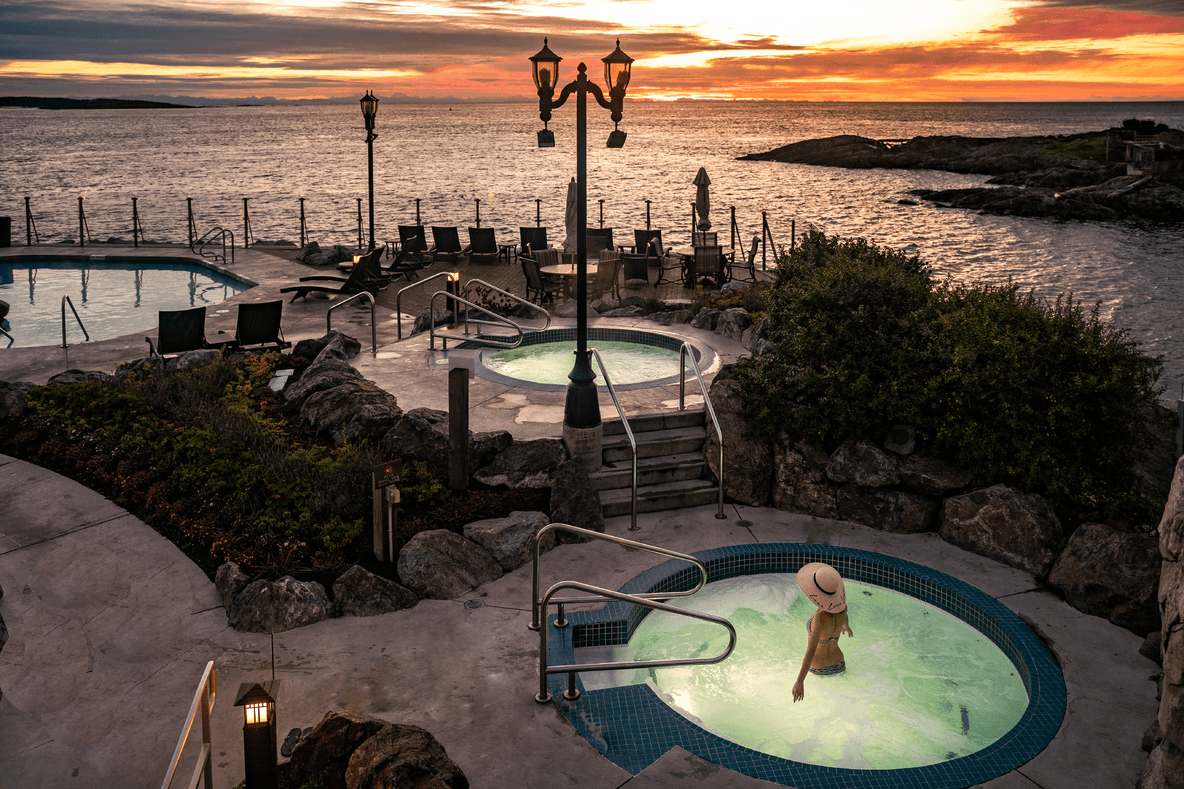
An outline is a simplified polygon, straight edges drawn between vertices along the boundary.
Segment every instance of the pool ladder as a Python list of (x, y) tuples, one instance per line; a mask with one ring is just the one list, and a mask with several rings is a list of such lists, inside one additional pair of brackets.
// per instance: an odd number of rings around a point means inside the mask
[[(447, 351), (448, 338), (458, 339), (456, 335), (450, 332), (437, 332), (434, 321), (436, 297), (441, 296), (453, 304), (453, 314), (451, 325), (455, 326), (458, 321), (463, 325), (463, 331), (466, 341), (499, 348), (514, 348), (520, 345), (524, 336), (523, 327), (518, 323), (474, 303), (467, 298), (470, 288), (475, 285), (483, 286), (516, 302), (541, 313), (546, 319), (545, 325), (532, 331), (546, 331), (551, 325), (551, 315), (547, 310), (483, 280), (473, 278), (466, 283), (460, 292), (439, 291), (433, 292), (429, 306), (432, 317), (432, 325), (429, 329), (430, 349), (435, 350), (435, 339), (440, 336), (442, 343), (442, 350)], [(482, 334), (480, 330), (472, 336), (469, 329), (470, 322), (480, 326), (493, 325), (506, 326), (515, 332), (517, 336), (513, 341), (500, 340)], [(470, 309), (488, 315), (490, 319), (470, 319), (469, 314)], [(463, 315), (457, 316), (458, 310)]]
[[(571, 702), (581, 697), (575, 681), (576, 672), (713, 664), (724, 660), (733, 652), (736, 641), (735, 627), (724, 618), (671, 606), (662, 601), (677, 597), (689, 597), (701, 590), (707, 581), (707, 571), (703, 562), (695, 557), (642, 543), (561, 523), (552, 523), (538, 531), (535, 540), (532, 589), (532, 618), (529, 628), (540, 633), (539, 670), (539, 692), (535, 696), (536, 702), (545, 703), (553, 700), (547, 682), (547, 675), (567, 673), (568, 685), (562, 696)], [(718, 624), (726, 628), (729, 634), (729, 644), (721, 654), (711, 657), (548, 666), (546, 612), (553, 601), (557, 607), (557, 617), (550, 625), (558, 629), (569, 626), (564, 614), (565, 604), (603, 602), (606, 598)], [(553, 585), (540, 597), (540, 543), (545, 534), (560, 530), (576, 534), (588, 539), (597, 539), (686, 561), (698, 568), (700, 579), (692, 590), (631, 594), (610, 590), (576, 581), (561, 581)], [(567, 597), (552, 601), (554, 594), (564, 588), (588, 593), (587, 597)]]

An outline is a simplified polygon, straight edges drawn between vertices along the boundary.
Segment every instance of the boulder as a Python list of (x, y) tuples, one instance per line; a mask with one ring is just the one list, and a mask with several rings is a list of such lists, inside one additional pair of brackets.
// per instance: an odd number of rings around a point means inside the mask
[(896, 467), (902, 482), (914, 491), (922, 495), (939, 498), (943, 498), (963, 491), (970, 483), (969, 473), (937, 458), (912, 455), (901, 460)]
[(470, 443), (470, 469), (478, 469), (490, 463), (496, 455), (509, 447), (513, 442), (512, 434), (504, 430), (498, 430), (471, 434)]
[(403, 583), (423, 599), (454, 599), (478, 586), (501, 577), (502, 570), (496, 559), (485, 549), (459, 535), (444, 529), (427, 531), (417, 534), (401, 549), (397, 563), (398, 574)]
[(238, 565), (233, 562), (226, 562), (219, 567), (216, 573), (215, 582), (216, 590), (223, 607), (229, 611), (235, 599), (251, 582), (251, 577), (242, 572)]
[(412, 591), (390, 580), (374, 575), (358, 565), (354, 565), (335, 581), (332, 588), (335, 601), (339, 603), (344, 615), (363, 617), (373, 616), (414, 607), (419, 600)]
[(354, 249), (344, 247), (340, 245), (334, 245), (329, 251), (321, 251), (318, 246), (315, 251), (309, 249), (314, 245), (309, 243), (296, 258), (306, 265), (320, 267), (335, 266), (341, 263), (352, 261), (354, 253)]
[(894, 424), (888, 431), (884, 441), (884, 449), (897, 455), (904, 456), (912, 455), (916, 447), (916, 432), (913, 426)]
[(320, 245), (314, 241), (310, 241), (307, 245), (302, 248), (300, 252), (296, 255), (295, 260), (303, 263), (310, 255), (319, 254), (322, 252)]
[[(633, 305), (619, 307), (602, 314), (603, 317), (624, 318), (641, 318), (646, 315), (645, 311), (642, 307)], [(554, 313), (562, 317), (575, 317), (576, 312), (574, 307), (566, 311), (562, 309), (570, 304), (574, 304), (574, 300), (565, 303)], [(570, 312), (570, 314), (565, 314), (565, 312)]]
[[(554, 482), (551, 487), (550, 510), (550, 521), (567, 524), (592, 531), (603, 533), (605, 528), (603, 511), (598, 492), (594, 489), (588, 472), (582, 460), (577, 457), (563, 462), (556, 470)], [(566, 532), (558, 532), (555, 537), (559, 543), (574, 541), (576, 536)]]
[(400, 789), (468, 789), (469, 783), (459, 766), (448, 757), (442, 745), (427, 731), (416, 725), (388, 724), (358, 747), (349, 758), (344, 778), (347, 789), (386, 789), (396, 787)]
[(759, 321), (743, 331), (741, 338), (741, 342), (749, 351), (754, 351), (758, 343), (763, 341), (767, 341), (770, 324), (770, 319), (766, 316)]
[(940, 514), (940, 534), (947, 542), (1030, 573), (1039, 578), (1045, 577), (1057, 556), (1054, 548), (1063, 540), (1059, 521), (1043, 498), (1035, 494), (1026, 494), (1001, 484), (945, 499)]
[(1160, 553), (1165, 561), (1179, 562), (1184, 560), (1184, 458), (1180, 458), (1176, 465), (1166, 506), (1158, 527)]
[[(773, 474), (773, 455), (771, 442), (753, 431), (743, 415), (743, 403), (739, 393), (739, 382), (730, 377), (731, 371), (726, 366), (720, 370), (710, 387), (709, 394), (720, 424), (724, 449), (723, 481), (726, 495), (733, 499), (752, 506), (764, 506), (770, 498)], [(720, 473), (720, 435), (716, 432), (714, 424), (709, 421), (703, 452), (712, 475), (718, 481)]]
[[(428, 408), (418, 408), (407, 412), (382, 436), (381, 445), (383, 451), (387, 456), (401, 458), (409, 462), (421, 461), (433, 464), (446, 462), (450, 452), (450, 428), (448, 411)], [(513, 441), (512, 435), (506, 431), (492, 431), (475, 434), (469, 431), (469, 469), (479, 468), (489, 463), (496, 454), (509, 447)]]
[(1050, 584), (1061, 591), (1070, 605), (1085, 613), (1102, 617), (1141, 636), (1160, 628), (1157, 589), (1160, 572), (1160, 559), (1157, 539), (1148, 536), (1123, 532), (1100, 523), (1084, 523), (1076, 529), (1053, 567), (1048, 579)]
[(453, 314), (451, 310), (445, 310), (438, 308), (433, 312), (430, 304), (417, 316), (414, 322), (409, 336), (414, 336), (421, 333), (426, 332), (431, 328), (445, 325), (449, 323), (453, 320)]
[(98, 371), (86, 371), (75, 369), (71, 369), (53, 376), (47, 381), (47, 385), (59, 384), (64, 385), (71, 385), (91, 382), (106, 383), (110, 383), (114, 381), (113, 375)]
[(398, 407), (396, 398), (367, 379), (360, 378), (347, 381), (338, 386), (314, 392), (305, 399), (300, 409), (300, 417), (315, 430), (329, 434), (336, 445), (382, 438), (403, 416), (402, 410)]
[(221, 358), (222, 352), (217, 349), (201, 349), (188, 351), (165, 361), (164, 367), (167, 372), (184, 372), (198, 369), (209, 366)]
[(364, 380), (363, 375), (346, 362), (334, 359), (315, 362), (307, 367), (295, 380), (290, 380), (279, 394), (281, 400), (297, 407), (301, 406), (308, 397), (317, 392), (332, 389), (346, 384)]
[(837, 519), (839, 515), (837, 503), (838, 485), (827, 478), (826, 467), (830, 457), (822, 450), (802, 440), (792, 444), (783, 436), (774, 455), (774, 474), (771, 493), (773, 505), (780, 509), (812, 515), (817, 517)]
[(1157, 629), (1147, 634), (1139, 649), (1139, 654), (1156, 663), (1162, 665), (1162, 635), (1161, 631)]
[(330, 609), (328, 597), (322, 585), (315, 582), (301, 582), (289, 576), (285, 576), (275, 581), (258, 580), (248, 584), (234, 600), (228, 611), (229, 624), (236, 630), (259, 633), (278, 633), (324, 620), (329, 617)]
[(37, 385), (30, 382), (6, 382), (0, 381), (0, 420), (20, 415), (25, 410), (27, 393)]
[[(320, 338), (302, 340), (296, 343), (292, 351), (292, 356), (305, 358), (315, 361), (320, 361), (326, 358), (334, 358), (340, 361), (347, 361), (357, 355), (361, 349), (361, 343), (357, 340), (336, 330), (332, 330)], [(329, 347), (328, 353), (323, 358), (321, 354)]]
[(648, 319), (662, 325), (670, 326), (668, 325), (687, 323), (691, 320), (691, 313), (689, 309), (679, 309), (677, 310), (666, 310), (650, 314)]
[(603, 297), (593, 301), (589, 304), (589, 308), (599, 314), (607, 312), (617, 308), (620, 306), (618, 301), (610, 297)]
[(897, 490), (867, 488), (848, 483), (839, 488), (836, 499), (839, 516), (843, 519), (889, 532), (900, 533), (916, 533), (932, 531), (935, 525), (935, 517), (940, 506), (939, 502), (919, 495)]
[(775, 346), (769, 341), (765, 339), (758, 339), (751, 350), (754, 356), (762, 356), (775, 350)]
[(827, 464), (826, 472), (829, 479), (840, 484), (851, 483), (863, 487), (887, 487), (899, 484), (901, 480), (897, 470), (898, 462), (896, 458), (882, 451), (873, 444), (864, 440), (847, 440), (835, 450)]
[[(490, 553), (504, 571), (508, 572), (533, 562), (535, 538), (539, 531), (551, 522), (546, 513), (534, 511), (515, 511), (503, 518), (495, 518), (476, 521), (464, 526), (464, 537), (480, 546)], [(546, 552), (555, 545), (554, 533), (550, 532), (544, 537), (539, 546), (541, 552)]]
[(517, 441), (496, 455), (490, 463), (476, 472), (473, 477), (483, 484), (491, 486), (506, 486), (512, 488), (547, 488), (553, 485), (557, 468), (567, 459), (567, 452), (562, 439), (537, 439), (529, 441)]
[(301, 739), (293, 750), (289, 761), (279, 765), (281, 784), (296, 787), (320, 785), (324, 789), (347, 789), (345, 775), (350, 758), (360, 745), (383, 729), (388, 722), (352, 712), (328, 712), (312, 731)]
[(143, 373), (148, 374), (155, 374), (163, 371), (165, 367), (163, 360), (159, 357), (150, 356), (130, 361), (119, 365), (116, 369), (114, 377), (116, 382), (120, 382)]
[(690, 322), (691, 328), (714, 331), (717, 325), (721, 311), (716, 308), (706, 308), (699, 311)]
[(737, 307), (726, 309), (720, 314), (714, 332), (739, 341), (743, 340), (744, 332), (752, 325), (752, 321), (748, 313), (745, 309)]

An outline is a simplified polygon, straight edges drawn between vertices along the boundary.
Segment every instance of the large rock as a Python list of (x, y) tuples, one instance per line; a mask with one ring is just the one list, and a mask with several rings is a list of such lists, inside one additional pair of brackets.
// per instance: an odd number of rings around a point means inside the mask
[(1053, 549), (1062, 539), (1061, 525), (1044, 498), (1034, 494), (1025, 494), (1004, 485), (996, 485), (944, 500), (940, 515), (940, 534), (947, 542), (1043, 578), (1048, 572), (1057, 557)]
[[(329, 358), (334, 358), (340, 361), (347, 361), (357, 355), (361, 349), (361, 342), (337, 330), (332, 330), (320, 338), (302, 340), (296, 343), (292, 351), (292, 357), (302, 357), (315, 361), (322, 361)], [(322, 354), (329, 347), (328, 353)]]
[(398, 407), (396, 398), (367, 379), (348, 380), (339, 386), (314, 392), (305, 399), (300, 409), (300, 417), (316, 431), (328, 434), (337, 445), (381, 439), (401, 418), (404, 412)]
[(738, 341), (742, 341), (745, 333), (752, 325), (751, 317), (745, 309), (738, 307), (726, 309), (720, 314), (714, 332), (729, 337)]
[(300, 407), (308, 397), (318, 392), (365, 380), (361, 373), (346, 362), (331, 358), (321, 361), (317, 361), (307, 367), (297, 379), (288, 383), (279, 394), (281, 400)]
[(1184, 549), (1184, 457), (1177, 462), (1167, 504), (1159, 526), (1160, 548), (1162, 560), (1158, 597), (1161, 620), (1161, 637), (1163, 661), (1162, 689), (1158, 720), (1163, 739), (1150, 758), (1139, 785), (1151, 789), (1184, 789), (1184, 563), (1181, 554)]
[(25, 410), (27, 393), (37, 385), (30, 382), (0, 382), (0, 420), (20, 415)]
[(963, 491), (970, 483), (969, 473), (937, 458), (913, 455), (900, 460), (897, 466), (897, 471), (903, 483), (917, 493), (930, 497), (943, 498)]
[(839, 518), (893, 533), (920, 533), (934, 530), (936, 514), (940, 505), (937, 501), (918, 495), (898, 490), (865, 488), (851, 483), (840, 486), (836, 498)]
[(1160, 569), (1160, 555), (1157, 541), (1153, 537), (1123, 532), (1102, 524), (1086, 523), (1077, 528), (1053, 568), (1048, 579), (1049, 583), (1063, 592), (1068, 604), (1085, 613), (1102, 617), (1141, 636), (1145, 636), (1160, 625), (1157, 592)]
[(459, 766), (448, 757), (442, 745), (426, 730), (414, 725), (389, 724), (361, 744), (350, 756), (345, 774), (345, 781), (347, 789), (468, 789), (469, 783)]
[[(603, 511), (598, 492), (594, 489), (588, 472), (582, 460), (578, 458), (573, 458), (564, 462), (557, 468), (551, 490), (550, 506), (552, 522), (563, 523), (592, 531), (603, 533), (605, 528)], [(557, 541), (562, 543), (575, 538), (570, 532), (557, 532)]]
[(780, 509), (812, 515), (817, 517), (837, 519), (839, 515), (837, 500), (838, 485), (827, 478), (826, 469), (830, 457), (821, 449), (803, 441), (791, 444), (784, 436), (774, 456), (774, 476), (772, 486), (772, 504)]
[[(770, 498), (773, 473), (773, 455), (771, 442), (751, 429), (743, 414), (743, 404), (736, 379), (729, 377), (726, 366), (717, 375), (708, 391), (719, 421), (723, 444), (723, 479), (726, 496), (751, 506), (765, 506)], [(720, 473), (720, 437), (710, 419), (707, 426), (707, 438), (703, 451), (711, 472), (718, 481)]]
[(476, 472), (473, 477), (483, 484), (491, 486), (506, 486), (512, 488), (547, 488), (553, 485), (557, 469), (567, 458), (567, 452), (562, 439), (538, 439), (529, 441), (517, 441), (501, 452), (487, 465)]
[(496, 559), (485, 549), (457, 534), (443, 529), (422, 532), (414, 536), (400, 551), (397, 566), (400, 579), (422, 599), (453, 599), (483, 584), (501, 578), (502, 570)]
[[(508, 517), (487, 519), (473, 522), (464, 526), (464, 537), (487, 550), (507, 573), (533, 561), (535, 538), (539, 531), (551, 522), (545, 513), (534, 511), (513, 511)], [(555, 540), (554, 532), (549, 532), (539, 543), (540, 552), (546, 552), (554, 546)]]
[(419, 602), (414, 592), (390, 580), (374, 575), (360, 566), (354, 565), (335, 581), (332, 587), (335, 601), (341, 605), (342, 613), (351, 616), (363, 617), (374, 616), (414, 607)]
[(1178, 562), (1184, 560), (1184, 458), (1180, 458), (1176, 465), (1167, 502), (1158, 529), (1161, 555), (1166, 561)]
[(246, 586), (234, 600), (228, 611), (228, 620), (231, 627), (241, 631), (260, 633), (279, 633), (329, 618), (330, 604), (323, 586), (315, 582), (301, 582), (289, 576), (285, 576), (275, 581), (257, 580)]
[[(383, 436), (381, 446), (386, 456), (397, 457), (409, 462), (422, 461), (431, 464), (447, 463), (450, 453), (450, 430), (449, 415), (447, 411), (428, 408), (417, 408), (407, 412)], [(479, 468), (489, 463), (495, 455), (509, 447), (514, 440), (508, 431), (493, 431), (474, 434), (469, 431), (469, 469)]]
[(250, 576), (243, 572), (235, 562), (226, 562), (219, 567), (216, 573), (215, 582), (216, 590), (223, 607), (229, 611), (235, 599), (251, 582)]
[(899, 484), (901, 479), (897, 469), (898, 463), (897, 458), (882, 451), (870, 442), (862, 440), (848, 440), (835, 450), (827, 464), (826, 471), (828, 478), (835, 482), (843, 484), (850, 483), (863, 487), (887, 487)]
[(413, 336), (428, 331), (432, 328), (447, 325), (453, 320), (453, 315), (451, 310), (445, 310), (440, 308), (436, 308), (433, 313), (432, 307), (429, 305), (418, 315), (413, 323), (409, 336)]
[(111, 383), (114, 379), (114, 375), (99, 371), (85, 371), (77, 369), (71, 369), (55, 375), (48, 379), (47, 385), (59, 384), (64, 385), (70, 385), (93, 382), (104, 383)]
[(281, 778), (287, 778), (286, 785), (294, 787), (319, 785), (326, 789), (347, 789), (345, 774), (350, 758), (360, 745), (387, 726), (387, 722), (353, 712), (328, 712), (322, 720), (307, 736), (301, 738), (293, 750), (289, 761), (280, 765)]
[(718, 323), (721, 312), (718, 308), (704, 308), (699, 311), (690, 322), (692, 328), (700, 329), (710, 331), (714, 331)]
[(222, 357), (221, 351), (217, 349), (199, 349), (185, 352), (175, 357), (167, 359), (164, 364), (165, 370), (171, 372), (186, 372), (203, 368), (212, 365)]
[(741, 341), (745, 348), (754, 351), (758, 344), (768, 339), (770, 324), (770, 320), (767, 316), (743, 331)]

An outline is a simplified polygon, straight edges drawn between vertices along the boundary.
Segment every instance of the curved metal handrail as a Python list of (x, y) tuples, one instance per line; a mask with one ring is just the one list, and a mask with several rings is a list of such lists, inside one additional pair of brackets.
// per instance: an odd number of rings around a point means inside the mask
[(628, 421), (610, 379), (604, 363), (597, 349), (589, 348), (590, 353), (595, 357), (601, 370), (607, 388), (620, 417), (631, 447), (632, 461), (632, 477), (631, 520), (630, 531), (640, 530), (637, 524), (637, 503), (638, 467), (637, 443)]
[(372, 334), (372, 356), (376, 357), (377, 353), (376, 330), (376, 315), (375, 300), (373, 294), (367, 291), (361, 291), (331, 305), (326, 312), (326, 332), (331, 331), (331, 313), (336, 309), (343, 306), (353, 300), (362, 297), (368, 298), (370, 303)]
[(175, 751), (160, 789), (169, 789), (173, 780), (182, 753), (188, 737), (199, 711), (201, 715), (203, 738), (203, 744), (189, 786), (195, 788), (204, 775), (205, 789), (213, 789), (211, 731), (211, 714), (216, 699), (217, 681), (217, 674), (214, 662), (209, 661), (200, 681), (181, 732)]
[(9, 339), (9, 343), (6, 349), (11, 347), (15, 342), (15, 338), (6, 330), (0, 325), (0, 334), (2, 334)]
[[(520, 346), (524, 333), (521, 326), (487, 309), (465, 299), (458, 295), (449, 293), (445, 291), (436, 291), (432, 296), (429, 303), (430, 313), (432, 317), (429, 333), (430, 339), (429, 346), (431, 350), (435, 350), (434, 341), (437, 335), (435, 328), (435, 297), (441, 296), (491, 316), (494, 320), (489, 322), (508, 326), (517, 332), (517, 340), (511, 343), (487, 338), (473, 340), (493, 347), (508, 348), (514, 348)], [(447, 343), (448, 335), (441, 333), (440, 336), (443, 342), (443, 350), (447, 350)]]
[(84, 334), (85, 341), (90, 341), (89, 334), (85, 328), (69, 296), (63, 294), (61, 306), (62, 344), (62, 348), (68, 348), (66, 333), (66, 305), (69, 304), (70, 309)]
[(449, 272), (439, 272), (414, 283), (408, 285), (400, 289), (396, 295), (396, 302), (397, 336), (398, 340), (402, 340), (401, 323), (401, 297), (403, 293), (414, 288), (419, 287), (428, 283), (435, 279), (448, 276)]
[(492, 290), (508, 297), (525, 306), (541, 312), (546, 317), (546, 322), (544, 326), (534, 331), (545, 331), (551, 326), (552, 316), (546, 309), (527, 300), (521, 298), (484, 280), (475, 278), (470, 280), (465, 285), (462, 292), (467, 296), (469, 288), (475, 283), (487, 287)]
[(718, 510), (715, 519), (727, 519), (724, 510), (724, 441), (722, 431), (700, 371), (692, 348), (689, 343), (685, 342), (680, 346), (680, 388), (679, 411), (685, 410), (685, 362), (688, 357), (704, 397), (706, 408), (713, 422), (718, 439), (720, 452), (718, 477), (719, 481)]
[[(220, 260), (225, 264), (227, 261), (226, 249), (227, 251), (226, 236), (230, 236), (230, 262), (234, 264), (234, 235), (232, 231), (219, 227), (215, 227), (205, 233), (201, 238), (195, 239), (190, 245), (191, 252), (202, 257), (212, 257), (215, 261)], [(218, 233), (222, 246), (222, 252), (220, 256), (212, 251), (208, 256), (204, 251), (205, 247), (215, 240), (210, 237)]]

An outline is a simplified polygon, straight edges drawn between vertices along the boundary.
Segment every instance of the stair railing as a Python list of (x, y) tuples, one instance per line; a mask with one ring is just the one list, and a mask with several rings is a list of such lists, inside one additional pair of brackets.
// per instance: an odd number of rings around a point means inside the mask
[[(447, 350), (447, 342), (450, 335), (443, 332), (437, 333), (435, 325), (435, 301), (437, 296), (444, 296), (446, 300), (453, 303), (454, 321), (458, 305), (463, 305), (469, 309), (476, 310), (489, 316), (493, 320), (481, 322), (507, 326), (516, 332), (517, 336), (513, 342), (497, 340), (479, 335), (470, 341), (500, 348), (515, 348), (520, 345), (524, 337), (524, 332), (520, 325), (483, 307), (465, 299), (458, 295), (444, 291), (436, 291), (432, 296), (429, 304), (431, 317), (431, 325), (429, 331), (429, 346), (431, 350), (435, 350), (435, 339), (438, 335), (442, 341), (442, 350)], [(468, 319), (466, 314), (465, 320), (466, 324)]]
[(605, 385), (608, 390), (619, 415), (631, 447), (632, 463), (631, 484), (632, 488), (631, 505), (631, 524), (628, 530), (633, 531), (639, 530), (637, 523), (638, 501), (637, 489), (638, 485), (638, 462), (637, 443), (624, 411), (620, 403), (601, 356), (596, 348), (590, 348), (589, 350), (596, 360), (604, 378)]
[(680, 348), (679, 411), (685, 410), (685, 365), (688, 358), (695, 374), (704, 397), (706, 409), (712, 420), (719, 442), (718, 499), (718, 509), (715, 519), (727, 519), (724, 510), (724, 440), (721, 428), (692, 348), (689, 343), (684, 342)]
[[(708, 614), (677, 608), (660, 601), (678, 597), (689, 597), (700, 591), (707, 581), (707, 571), (702, 561), (693, 556), (561, 523), (551, 523), (536, 534), (531, 629), (537, 629), (540, 635), (539, 691), (534, 698), (542, 704), (552, 699), (547, 683), (547, 675), (567, 673), (569, 686), (562, 696), (571, 702), (581, 695), (575, 686), (575, 674), (581, 672), (711, 664), (721, 662), (733, 652), (736, 641), (736, 629), (725, 619)], [(729, 631), (729, 644), (723, 652), (712, 657), (547, 666), (547, 629), (540, 620), (540, 611), (546, 611), (554, 594), (563, 589), (571, 589), (593, 595), (586, 597), (564, 598), (557, 602), (558, 610), (554, 628), (566, 627), (563, 608), (565, 604), (602, 602), (606, 598), (718, 624)], [(572, 532), (587, 538), (603, 540), (686, 561), (699, 569), (700, 579), (692, 590), (656, 593), (629, 594), (575, 581), (561, 581), (550, 587), (542, 597), (538, 598), (540, 542), (543, 535), (556, 530)]]
[(200, 681), (184, 724), (173, 756), (160, 789), (169, 789), (173, 780), (188, 737), (199, 712), (201, 716), (203, 743), (192, 777), (188, 784), (191, 789), (195, 789), (204, 778), (204, 789), (213, 789), (211, 729), (211, 715), (216, 697), (217, 675), (215, 664), (211, 660), (207, 665)]
[(414, 288), (420, 287), (436, 279), (449, 276), (449, 272), (439, 272), (401, 288), (396, 295), (396, 308), (395, 306), (397, 325), (397, 339), (402, 340), (401, 319), (401, 297), (403, 293)]
[[(224, 265), (227, 261), (227, 235), (230, 239), (229, 248), (230, 253), (229, 258), (230, 263), (234, 263), (234, 235), (232, 231), (216, 227), (208, 231), (202, 236), (191, 243), (190, 248), (192, 252), (202, 257), (210, 257), (216, 261), (220, 260)], [(222, 251), (221, 256), (215, 252), (207, 254), (204, 247), (217, 240), (221, 240)]]
[[(476, 278), (472, 278), (464, 286), (461, 294), (468, 298), (469, 290), (474, 284), (486, 287), (495, 292), (505, 296), (522, 305), (542, 313), (546, 320), (545, 325), (534, 331), (545, 331), (550, 327), (552, 318), (551, 314), (544, 308), (492, 284), (486, 281)], [(465, 332), (468, 333), (467, 326), (468, 322), (466, 314), (465, 327)]]
[(0, 325), (0, 334), (8, 338), (9, 342), (5, 349), (10, 348), (15, 343), (15, 339), (12, 334), (11, 334)]
[(89, 335), (69, 296), (63, 294), (61, 305), (62, 348), (68, 348), (66, 329), (66, 306), (68, 305), (85, 337), (85, 341), (89, 341)]

